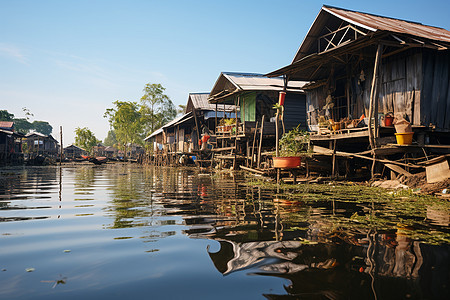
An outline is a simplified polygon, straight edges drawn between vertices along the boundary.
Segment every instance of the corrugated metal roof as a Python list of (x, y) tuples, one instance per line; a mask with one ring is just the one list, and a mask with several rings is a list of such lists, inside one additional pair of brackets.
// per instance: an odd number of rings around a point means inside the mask
[(208, 100), (209, 93), (190, 93), (189, 96), (188, 100), (192, 101), (192, 105), (193, 105), (195, 109), (213, 110), (215, 109), (215, 105), (209, 103)]
[(144, 141), (146, 141), (153, 137), (162, 133), (163, 132), (163, 128), (162, 127), (156, 130), (148, 136), (145, 139), (144, 137)]
[(313, 53), (312, 49), (316, 47), (318, 35), (319, 37), (324, 27), (333, 17), (373, 32), (382, 31), (410, 35), (436, 41), (450, 43), (450, 31), (442, 28), (424, 25), (420, 23), (375, 15), (367, 13), (360, 12), (329, 6), (323, 6), (310, 28), (307, 34), (297, 52), (292, 62), (297, 61), (308, 55)]
[[(283, 78), (277, 77), (270, 78), (262, 74), (252, 73), (244, 73), (222, 72), (219, 77), (210, 93), (209, 100), (219, 99), (225, 97), (241, 92), (250, 91), (282, 91), (284, 86)], [(298, 81), (290, 81), (286, 91), (294, 92), (292, 91), (302, 92), (302, 86), (306, 84), (306, 82)]]
[(43, 134), (39, 132), (30, 132), (26, 134), (25, 137), (29, 137), (34, 135), (45, 138), (48, 137), (50, 137), (50, 135), (48, 136)]
[(183, 121), (190, 119), (193, 115), (192, 116), (192, 112), (189, 112), (172, 120), (164, 125), (160, 128), (155, 131), (144, 139), (144, 141), (145, 141), (157, 135), (162, 133), (164, 129), (178, 124), (182, 122)]
[(86, 150), (82, 148), (72, 144), (73, 145), (70, 145), (64, 148), (64, 150), (67, 150), (73, 148), (84, 151), (86, 151)]
[(174, 119), (161, 127), (164, 128), (162, 129), (170, 127), (176, 124), (192, 115), (192, 113), (190, 112), (188, 113), (187, 113)]
[[(242, 73), (223, 73), (226, 78), (232, 82), (242, 91), (266, 90), (270, 90), (281, 91), (284, 86), (284, 82), (282, 77), (269, 78), (262, 74)], [(295, 91), (301, 91), (301, 87), (307, 82), (293, 81), (288, 84), (288, 90)]]
[(0, 121), (0, 128), (9, 129), (11, 129), (13, 127), (14, 123), (13, 121)]
[(442, 28), (425, 25), (417, 22), (408, 21), (392, 18), (379, 16), (371, 14), (348, 10), (338, 8), (329, 6), (324, 6), (323, 9), (328, 12), (349, 22), (369, 29), (373, 31), (377, 30), (381, 30), (407, 34), (425, 38), (437, 41), (450, 42), (450, 32)]
[[(192, 111), (192, 106), (197, 110), (215, 111), (216, 105), (217, 104), (209, 103), (208, 99), (209, 97), (209, 93), (189, 93), (188, 103), (186, 107), (186, 112)], [(225, 107), (221, 106), (220, 105), (220, 110), (224, 110), (228, 112), (234, 111), (234, 105), (225, 105)]]

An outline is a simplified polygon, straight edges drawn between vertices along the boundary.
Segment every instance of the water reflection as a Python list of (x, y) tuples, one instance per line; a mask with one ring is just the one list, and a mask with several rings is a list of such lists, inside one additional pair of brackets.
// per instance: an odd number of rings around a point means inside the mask
[[(225, 276), (235, 272), (246, 272), (250, 275), (271, 276), (287, 279), (291, 283), (285, 287), (286, 294), (264, 294), (269, 299), (328, 298), (332, 299), (363, 298), (383, 299), (388, 298), (438, 298), (447, 299), (449, 295), (449, 244), (430, 245), (411, 238), (415, 230), (426, 230), (392, 222), (396, 216), (392, 216), (383, 222), (394, 225), (392, 230), (377, 230), (377, 223), (370, 227), (354, 223), (350, 226), (341, 220), (355, 215), (374, 215), (379, 211), (383, 211), (384, 207), (371, 201), (352, 203), (352, 196), (348, 194), (346, 199), (327, 200), (319, 199), (314, 203), (295, 200), (278, 194), (274, 199), (273, 192), (262, 188), (239, 185), (244, 179), (229, 176), (201, 178), (195, 183), (192, 189), (198, 193), (186, 199), (183, 194), (164, 193), (164, 206), (168, 213), (182, 215), (189, 228), (183, 232), (191, 237), (217, 240), (220, 245), (219, 251), (211, 251), (208, 247), (208, 253), (217, 270)], [(444, 211), (434, 212), (428, 207), (425, 212), (434, 225), (445, 226), (429, 228), (448, 233), (448, 214)], [(355, 197), (365, 197), (358, 192)], [(329, 193), (330, 198), (336, 195)]]
[[(252, 179), (238, 173), (199, 174), (196, 169), (150, 168), (119, 164), (106, 166), (73, 166), (0, 170), (0, 222), (9, 226), (1, 230), (4, 254), (0, 254), (0, 258), (11, 257), (23, 269), (21, 262), (31, 257), (28, 267), (38, 260), (46, 262), (36, 270), (51, 269), (37, 281), (47, 283), (55, 290), (79, 283), (79, 290), (117, 284), (126, 277), (141, 296), (150, 294), (146, 288), (157, 279), (174, 284), (182, 276), (188, 285), (195, 286), (195, 293), (186, 295), (183, 289), (174, 298), (193, 298), (210, 287), (214, 291), (228, 284), (221, 298), (232, 299), (231, 292), (240, 283), (226, 280), (235, 276), (244, 282), (236, 293), (241, 296), (249, 289), (243, 278), (251, 278), (262, 283), (251, 286), (267, 299), (324, 299), (450, 298), (449, 287), (450, 244), (446, 242), (449, 229), (449, 213), (432, 204), (424, 204), (414, 210), (410, 208), (411, 216), (400, 208), (409, 203), (376, 202), (373, 194), (362, 188), (339, 193), (339, 188), (307, 186), (302, 192), (290, 190), (273, 190), (264, 185), (247, 185)], [(22, 282), (33, 284), (18, 272), (10, 281), (0, 276), (0, 283), (8, 284), (15, 280), (15, 286), (7, 296), (24, 289)], [(194, 249), (191, 243), (207, 242), (199, 253), (190, 253), (199, 258), (183, 269), (188, 260), (185, 256)], [(72, 260), (54, 259), (54, 253), (62, 253), (62, 249), (74, 249), (69, 255)], [(168, 299), (167, 289), (155, 288), (151, 294)], [(439, 245), (433, 245), (421, 238), (430, 232)], [(195, 273), (197, 269), (209, 269), (220, 277)], [(279, 288), (265, 289), (266, 279)], [(23, 240), (11, 238), (19, 233), (25, 236)], [(61, 264), (68, 266), (65, 272), (60, 271)], [(174, 271), (164, 277), (166, 269)], [(42, 292), (41, 299), (49, 295)]]

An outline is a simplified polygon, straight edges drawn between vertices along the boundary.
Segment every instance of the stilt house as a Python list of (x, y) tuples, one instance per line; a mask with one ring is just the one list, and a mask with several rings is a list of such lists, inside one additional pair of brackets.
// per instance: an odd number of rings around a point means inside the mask
[(23, 162), (22, 143), (23, 134), (14, 131), (14, 122), (10, 121), (0, 121), (0, 165), (13, 164), (18, 164)]
[(25, 137), (28, 149), (29, 156), (32, 158), (41, 155), (45, 157), (56, 158), (58, 154), (59, 148), (59, 143), (50, 135), (45, 135), (37, 132), (33, 132), (25, 135)]
[(302, 43), (290, 65), (268, 74), (268, 76), (284, 76), (289, 80), (302, 80), (312, 82), (305, 87), (308, 116), (308, 128), (312, 131), (318, 131), (324, 120), (330, 123), (352, 124), (351, 119), (361, 119), (360, 127), (365, 117), (366, 131), (348, 130), (338, 137), (333, 132), (312, 136), (311, 140), (323, 140), (358, 137), (363, 137), (374, 149), (379, 141), (383, 143), (381, 138), (387, 136), (393, 137), (393, 127), (386, 126), (382, 119), (390, 113), (398, 119), (404, 118), (411, 123), (416, 139), (421, 143), (449, 144), (450, 114), (450, 32), (441, 28), (423, 25), (419, 23), (348, 10), (329, 6), (323, 6)]
[(286, 132), (298, 126), (302, 129), (306, 129), (306, 97), (301, 87), (307, 82), (292, 81), (287, 82), (280, 77), (274, 78), (269, 78), (261, 74), (249, 73), (240, 73), (222, 72), (218, 78), (209, 95), (209, 102), (216, 105), (216, 111), (220, 112), (225, 105), (235, 105), (237, 118), (233, 120), (222, 120), (224, 123), (219, 122), (216, 132), (219, 154), (217, 158), (233, 160), (233, 167), (237, 166), (235, 161), (240, 160), (239, 165), (244, 159), (246, 165), (250, 165), (249, 160), (253, 161), (254, 155), (258, 152), (255, 148), (266, 150), (272, 150), (275, 145), (275, 118), (276, 110), (274, 106), (279, 102), (279, 92), (286, 92), (284, 103), (284, 128)]
[[(311, 132), (311, 142), (316, 146), (325, 146), (332, 149), (334, 175), (336, 150), (373, 156), (372, 161), (376, 161), (376, 157), (395, 159), (398, 166), (408, 169), (403, 170), (389, 164), (384, 165), (402, 175), (409, 176), (413, 166), (411, 162), (417, 163), (419, 158), (411, 154), (415, 152), (422, 155), (426, 151), (441, 153), (450, 153), (450, 133), (450, 32), (444, 29), (414, 22), (327, 6), (323, 6), (300, 46), (291, 64), (266, 75), (270, 77), (284, 76), (288, 82), (292, 80), (301, 80), (311, 82), (305, 86), (308, 128)], [(414, 136), (412, 144), (400, 147), (401, 142), (396, 141), (396, 128), (388, 122), (393, 115), (395, 121), (405, 121), (410, 123)], [(372, 163), (372, 176), (374, 176), (375, 163)], [(404, 160), (402, 165), (398, 159)], [(315, 151), (322, 148), (314, 147)], [(319, 150), (329, 154), (326, 150)]]

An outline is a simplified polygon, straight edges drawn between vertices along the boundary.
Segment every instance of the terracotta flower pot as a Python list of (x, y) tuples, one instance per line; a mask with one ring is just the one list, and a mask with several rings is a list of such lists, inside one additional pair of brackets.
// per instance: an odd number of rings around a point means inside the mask
[(300, 166), (301, 162), (301, 157), (296, 156), (292, 156), (290, 157), (273, 157), (273, 166), (276, 168), (296, 168)]

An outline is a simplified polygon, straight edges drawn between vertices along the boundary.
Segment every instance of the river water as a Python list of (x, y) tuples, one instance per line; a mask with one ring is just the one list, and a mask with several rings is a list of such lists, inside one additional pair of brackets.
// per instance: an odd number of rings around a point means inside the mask
[[(275, 190), (257, 180), (239, 173), (199, 174), (197, 169), (156, 168), (120, 163), (98, 166), (81, 164), (46, 167), (1, 168), (0, 174), (0, 299), (310, 299), (450, 299), (449, 216), (447, 211), (401, 194), (402, 202), (389, 201), (380, 203), (373, 200), (377, 193), (358, 188), (344, 189), (334, 186), (311, 186), (294, 191), (289, 189)], [(419, 208), (403, 210), (405, 203), (420, 203)]]

